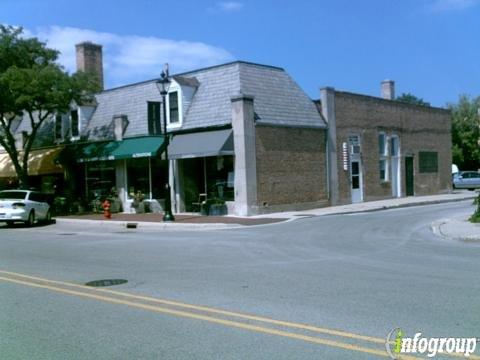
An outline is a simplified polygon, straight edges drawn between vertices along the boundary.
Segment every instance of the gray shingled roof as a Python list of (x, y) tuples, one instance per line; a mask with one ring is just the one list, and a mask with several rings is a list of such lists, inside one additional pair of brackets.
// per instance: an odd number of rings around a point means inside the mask
[(123, 137), (129, 137), (148, 134), (147, 113), (147, 101), (161, 101), (161, 96), (156, 85), (156, 80), (144, 82), (101, 92), (95, 96), (98, 105), (85, 130), (88, 134), (90, 140), (113, 137), (113, 131), (112, 120), (114, 115), (126, 115), (129, 123), (129, 124)]
[[(255, 119), (259, 123), (303, 127), (315, 127), (324, 128), (326, 125), (313, 102), (282, 68), (237, 61), (226, 64), (180, 74), (173, 76), (181, 85), (195, 86), (197, 88), (190, 105), (184, 116), (182, 129), (192, 129), (231, 124), (231, 97), (241, 94), (254, 96)], [(82, 134), (90, 140), (113, 139), (113, 129), (112, 120), (115, 115), (126, 115), (129, 122), (124, 138), (148, 134), (147, 115), (147, 101), (162, 101), (155, 79), (108, 90), (95, 95), (96, 108), (87, 124), (82, 124)], [(41, 133), (53, 142), (53, 121), (47, 121)], [(25, 118), (17, 131), (29, 130), (29, 125)]]
[(196, 92), (190, 107), (185, 116), (182, 128), (187, 129), (227, 124), (231, 123), (231, 103), (230, 98), (241, 93), (254, 96), (254, 106), (257, 122), (261, 123), (305, 127), (326, 127), (325, 123), (318, 112), (313, 102), (283, 69), (274, 67), (243, 62), (240, 61), (219, 66), (182, 74), (184, 78), (195, 77), (200, 84)]
[[(284, 70), (280, 68), (237, 61), (235, 62), (180, 74), (173, 77), (182, 84), (195, 85), (197, 89), (188, 110), (184, 115), (182, 129), (192, 129), (231, 124), (231, 97), (241, 93), (254, 96), (254, 106), (257, 122), (261, 123), (305, 127), (325, 127), (326, 125), (313, 102)], [(97, 107), (86, 129), (90, 139), (95, 139), (113, 136), (111, 124), (113, 116), (123, 114), (128, 116), (129, 125), (124, 136), (129, 137), (147, 133), (147, 101), (162, 101), (154, 80), (141, 83), (105, 91), (96, 95)]]

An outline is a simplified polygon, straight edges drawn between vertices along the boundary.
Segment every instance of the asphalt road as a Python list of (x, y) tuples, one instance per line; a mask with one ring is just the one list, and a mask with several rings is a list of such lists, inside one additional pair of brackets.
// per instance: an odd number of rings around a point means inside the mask
[[(123, 230), (110, 226), (60, 225), (8, 229), (0, 226), (0, 359), (367, 359), (387, 357), (384, 341), (391, 329), (401, 327), (409, 336), (421, 331), (426, 337), (480, 337), (480, 244), (449, 241), (434, 235), (430, 228), (431, 221), (473, 211), (471, 201), (358, 214), (307, 218), (286, 223), (238, 229), (207, 231)], [(127, 279), (127, 284), (108, 287), (109, 292), (81, 285), (97, 279)], [(480, 354), (480, 343), (475, 354)]]

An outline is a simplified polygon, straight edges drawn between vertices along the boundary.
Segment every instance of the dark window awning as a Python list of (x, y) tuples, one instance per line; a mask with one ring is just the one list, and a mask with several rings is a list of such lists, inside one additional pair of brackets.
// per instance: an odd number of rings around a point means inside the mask
[(231, 129), (225, 129), (227, 130), (222, 130), (176, 135), (175, 135), (169, 146), (168, 151), (169, 159), (180, 159), (202, 157), (226, 155), (234, 155), (233, 138), (233, 133)]
[(131, 138), (118, 141), (98, 142), (81, 145), (77, 145), (75, 152), (77, 155), (76, 161), (81, 163), (83, 162), (87, 162), (124, 159), (156, 156), (163, 147), (164, 143), (164, 136), (149, 136), (145, 137)]
[[(32, 150), (29, 155), (28, 162), (28, 173), (32, 176), (52, 174), (63, 174), (63, 169), (58, 160), (57, 160), (61, 152), (65, 148), (62, 146), (57, 147)], [(9, 155), (5, 153), (0, 154), (0, 177), (16, 177), (17, 175), (14, 167)], [(20, 152), (19, 156), (23, 156), (23, 151)]]

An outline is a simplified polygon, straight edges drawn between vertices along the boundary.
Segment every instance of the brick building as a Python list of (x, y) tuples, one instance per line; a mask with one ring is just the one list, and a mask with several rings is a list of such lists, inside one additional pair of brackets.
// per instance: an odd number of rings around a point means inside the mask
[[(332, 88), (321, 89), (321, 100), (312, 101), (284, 69), (272, 66), (237, 61), (229, 63), (170, 76), (170, 86), (163, 105), (157, 79), (102, 91), (88, 104), (71, 104), (70, 113), (58, 114), (46, 122), (37, 143), (69, 154), (68, 160), (63, 162), (66, 185), (60, 188), (76, 189), (78, 197), (92, 201), (115, 189), (125, 212), (133, 211), (135, 195), (140, 193), (153, 211), (162, 211), (165, 185), (169, 181), (174, 212), (198, 211), (198, 203), (207, 198), (225, 202), (229, 213), (241, 215), (310, 208), (403, 196), (442, 193), (450, 190), (451, 141), (449, 112), (443, 109), (406, 104), (395, 101), (393, 82), (383, 83), (383, 98), (336, 91)], [(78, 69), (96, 73), (101, 85), (103, 78), (101, 46), (87, 42), (77, 45)], [(170, 143), (166, 160), (162, 110), (164, 106)], [(17, 132), (29, 131), (28, 121), (20, 121)]]
[(443, 193), (451, 191), (451, 113), (445, 109), (402, 103), (394, 100), (394, 81), (387, 81), (382, 84), (382, 98), (337, 91), (332, 88), (321, 89), (321, 99), (322, 111), (329, 128), (329, 179), (331, 204), (344, 204), (352, 202), (368, 201), (395, 197)]

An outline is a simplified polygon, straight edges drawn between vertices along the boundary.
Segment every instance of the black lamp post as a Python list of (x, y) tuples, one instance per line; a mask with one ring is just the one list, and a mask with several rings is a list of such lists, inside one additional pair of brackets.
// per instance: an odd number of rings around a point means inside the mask
[(174, 216), (171, 209), (171, 194), (169, 182), (169, 165), (168, 154), (169, 138), (167, 133), (166, 104), (166, 96), (168, 92), (170, 81), (168, 78), (168, 69), (166, 66), (167, 72), (162, 71), (160, 80), (157, 82), (160, 84), (159, 88), (163, 103), (163, 127), (164, 131), (165, 151), (165, 156), (167, 163), (167, 168), (166, 172), (167, 180), (165, 186), (165, 205), (163, 220), (164, 222), (173, 221), (175, 220)]

